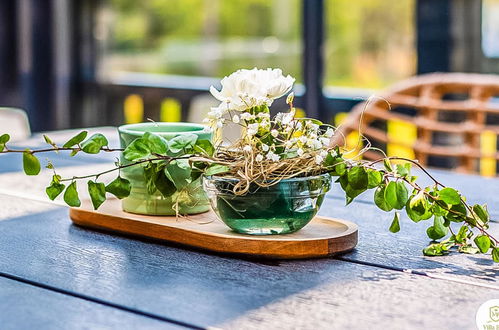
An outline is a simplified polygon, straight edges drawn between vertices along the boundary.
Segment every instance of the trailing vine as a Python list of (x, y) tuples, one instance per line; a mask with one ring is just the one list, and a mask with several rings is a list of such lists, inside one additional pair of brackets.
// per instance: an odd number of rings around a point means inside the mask
[[(87, 137), (87, 131), (82, 131), (60, 146), (44, 134), (44, 140), (50, 147), (34, 150), (9, 148), (9, 134), (0, 135), (0, 153), (22, 153), (24, 172), (28, 175), (38, 175), (42, 168), (36, 154), (50, 152), (69, 152), (72, 157), (79, 153), (96, 154), (103, 152), (119, 152), (121, 157), (111, 169), (93, 174), (64, 178), (58, 175), (52, 163), (45, 166), (53, 171), (52, 179), (45, 192), (52, 201), (62, 194), (64, 201), (70, 206), (78, 208), (81, 204), (77, 188), (77, 182), (87, 179), (87, 188), (93, 207), (97, 210), (110, 194), (120, 199), (128, 197), (133, 187), (128, 179), (121, 176), (121, 170), (130, 167), (141, 167), (148, 194), (159, 194), (172, 200), (176, 213), (182, 204), (194, 203), (189, 192), (200, 189), (199, 180), (202, 175), (208, 176), (217, 175), (238, 179), (233, 191), (237, 196), (246, 194), (251, 184), (266, 187), (276, 184), (284, 179), (330, 173), (345, 192), (347, 205), (366, 190), (374, 190), (374, 203), (380, 210), (393, 213), (393, 219), (388, 229), (394, 233), (400, 231), (403, 210), (410, 221), (428, 223), (426, 232), (431, 242), (422, 252), (428, 256), (441, 256), (456, 250), (463, 253), (490, 253), (493, 260), (499, 263), (499, 241), (489, 233), (490, 218), (486, 205), (469, 205), (463, 195), (455, 189), (441, 183), (416, 161), (398, 157), (387, 157), (374, 161), (357, 160), (345, 157), (345, 149), (329, 144), (335, 132), (334, 127), (314, 119), (296, 117), (292, 92), (286, 97), (290, 110), (272, 117), (269, 108), (273, 100), (289, 93), (295, 80), (290, 76), (284, 77), (280, 70), (240, 70), (222, 80), (222, 90), (211, 89), (212, 94), (221, 101), (220, 106), (210, 109), (207, 120), (216, 131), (229, 123), (242, 127), (241, 138), (229, 146), (207, 140), (199, 139), (197, 135), (186, 133), (167, 140), (157, 134), (147, 132), (134, 140), (124, 149), (110, 149), (107, 138), (100, 133)], [(421, 186), (411, 171), (413, 164), (433, 181), (430, 186)], [(99, 181), (100, 176), (116, 171), (117, 177), (108, 184)]]

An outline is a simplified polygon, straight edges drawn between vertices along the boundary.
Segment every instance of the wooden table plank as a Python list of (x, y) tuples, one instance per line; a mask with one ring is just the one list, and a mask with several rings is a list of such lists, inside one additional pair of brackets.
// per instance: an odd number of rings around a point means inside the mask
[[(455, 252), (450, 255), (441, 257), (424, 257), (421, 250), (431, 241), (427, 238), (426, 231), (427, 225), (423, 223), (415, 223), (406, 217), (402, 218), (400, 232), (394, 234), (388, 231), (393, 215), (379, 210), (374, 205), (361, 202), (354, 202), (346, 208), (342, 201), (330, 198), (325, 200), (319, 214), (346, 219), (355, 222), (359, 227), (359, 242), (355, 250), (339, 257), (343, 260), (365, 263), (370, 263), (394, 269), (405, 269), (428, 273), (434, 276), (444, 276), (450, 279), (499, 287), (499, 266), (491, 260), (490, 255), (469, 255)], [(489, 231), (497, 237), (499, 236), (499, 223), (492, 223)]]
[[(94, 232), (71, 225), (64, 207), (0, 222), (0, 271), (27, 279), (73, 292), (88, 295), (114, 303), (197, 325), (239, 329), (269, 326), (273, 328), (288, 328), (292, 327), (336, 329), (370, 327), (393, 329), (421, 327), (447, 329), (473, 327), (475, 310), (486, 300), (497, 297), (498, 290), (441, 280), (331, 259), (324, 259), (300, 261), (264, 262), (228, 258)], [(449, 308), (443, 313), (434, 313), (432, 306), (443, 305), (460, 307)], [(19, 198), (19, 203), (27, 203)]]
[(0, 328), (4, 330), (13, 329), (93, 329), (109, 329), (113, 328), (126, 329), (185, 329), (184, 327), (106, 306), (26, 284), (5, 278), (0, 277)]
[[(438, 276), (444, 275), (452, 279), (498, 285), (498, 267), (490, 260), (490, 256), (454, 254), (444, 257), (426, 257), (422, 256), (422, 250), (429, 242), (425, 233), (427, 226), (424, 222), (416, 224), (403, 216), (401, 233), (393, 234), (387, 230), (392, 219), (392, 213), (386, 213), (376, 208), (372, 202), (361, 198), (345, 208), (343, 198), (338, 196), (338, 186), (327, 197), (320, 211), (321, 215), (341, 218), (355, 222), (360, 226), (359, 235), (359, 245), (353, 253), (343, 256), (344, 260), (374, 264), (395, 269), (408, 269), (416, 271), (425, 272)], [(50, 180), (51, 172), (47, 170), (37, 177), (27, 177), (22, 173), (13, 173), (0, 175), (0, 192), (43, 200), (47, 200), (43, 189)], [(497, 179), (487, 179), (475, 176), (464, 176), (451, 173), (439, 173), (440, 177), (455, 177), (456, 181), (467, 191), (470, 198), (480, 198), (480, 191), (472, 190), (478, 186), (484, 191), (495, 189), (495, 185), (484, 184), (485, 181), (497, 182)], [(89, 173), (106, 169), (108, 164), (96, 164), (64, 168), (60, 170), (61, 174), (69, 175), (76, 172), (82, 173)], [(490, 231), (499, 237), (499, 224), (493, 223)], [(80, 186), (81, 196), (87, 196), (86, 188), (84, 184)], [(499, 196), (491, 193), (485, 195), (496, 200)], [(107, 178), (102, 176), (101, 180), (112, 180), (112, 175)], [(499, 203), (491, 204), (491, 210)], [(479, 183), (473, 185), (473, 179)]]

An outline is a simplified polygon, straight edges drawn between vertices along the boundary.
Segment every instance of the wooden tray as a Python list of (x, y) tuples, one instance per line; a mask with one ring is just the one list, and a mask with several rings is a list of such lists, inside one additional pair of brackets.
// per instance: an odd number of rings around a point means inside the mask
[(89, 202), (84, 202), (80, 208), (70, 208), (70, 216), (73, 222), (80, 226), (123, 234), (171, 242), (214, 252), (278, 259), (297, 259), (329, 256), (350, 250), (356, 246), (358, 238), (358, 229), (357, 225), (349, 221), (317, 216), (303, 229), (295, 233), (283, 235), (256, 236), (239, 234), (232, 231), (211, 212), (188, 216), (187, 218), (179, 218), (167, 216), (147, 216), (128, 213), (121, 210), (121, 204), (119, 200), (108, 200), (95, 212)]

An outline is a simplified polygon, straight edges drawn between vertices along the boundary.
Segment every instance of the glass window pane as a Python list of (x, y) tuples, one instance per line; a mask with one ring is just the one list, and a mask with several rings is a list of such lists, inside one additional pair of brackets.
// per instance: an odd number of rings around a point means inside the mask
[(415, 74), (416, 70), (415, 27), (414, 11), (415, 7), (414, 0), (325, 0), (326, 12), (325, 85), (329, 85), (368, 88), (380, 88)]
[(102, 41), (104, 51), (101, 69), (101, 74), (119, 71), (146, 72), (166, 74), (222, 77), (240, 68), (265, 67), (281, 67), (286, 74), (290, 74), (299, 79), (301, 75), (300, 8), (300, 0), (150, 0), (146, 1), (126, 0), (108, 0), (99, 16), (103, 26)]
[(482, 48), (484, 53), (486, 57), (493, 58), (499, 57), (499, 18), (499, 0), (483, 0), (482, 7)]

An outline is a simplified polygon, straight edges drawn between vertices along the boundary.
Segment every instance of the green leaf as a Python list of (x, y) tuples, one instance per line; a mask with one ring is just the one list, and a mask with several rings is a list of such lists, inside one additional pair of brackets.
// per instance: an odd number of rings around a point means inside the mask
[[(408, 176), (410, 173), (410, 164), (406, 163), (407, 164), (397, 164), (396, 167), (396, 172), (399, 176), (404, 177)], [(407, 166), (405, 165), (409, 165), (409, 167)]]
[(350, 204), (354, 199), (356, 197), (366, 190), (366, 187), (365, 187), (361, 189), (356, 189), (351, 186), (348, 180), (348, 174), (345, 173), (345, 174), (340, 177), (339, 181), (343, 190), (345, 191), (346, 195), (346, 205)]
[(137, 138), (128, 145), (123, 152), (123, 156), (126, 160), (131, 161), (142, 159), (146, 159), (151, 153), (151, 151), (145, 141), (140, 138)]
[(392, 206), (387, 203), (386, 204), (385, 193), (386, 186), (380, 186), (375, 190), (374, 197), (374, 201), (377, 206), (382, 210), (387, 212), (392, 210), (393, 208)]
[(414, 195), (410, 198), (406, 204), (406, 212), (409, 217), (412, 221), (417, 222), (429, 219), (432, 215), (430, 208), (430, 204), (424, 195), (423, 190)]
[(423, 249), (423, 254), (427, 256), (441, 256), (447, 254), (449, 250), (450, 246), (446, 244), (440, 243), (435, 243), (431, 244), (427, 247)]
[(368, 186), (366, 186), (370, 189), (374, 188), (380, 185), (382, 181), (382, 175), (379, 171), (373, 170), (369, 170), (367, 171), (368, 177)]
[(65, 188), (65, 184), (60, 183), (61, 177), (58, 175), (53, 175), (52, 181), (50, 185), (46, 189), (46, 193), (48, 197), (52, 200), (53, 200), (63, 192)]
[(399, 232), (400, 230), (400, 226), (399, 219), (400, 221), (400, 216), (399, 212), (395, 212), (395, 214), (391, 224), (389, 228), (390, 232), (395, 233)]
[(26, 175), (38, 175), (41, 169), (41, 166), (39, 161), (38, 158), (34, 155), (32, 153), (29, 149), (26, 149), (23, 153), (23, 168)]
[(445, 218), (451, 221), (456, 222), (461, 222), (466, 221), (467, 217), (467, 210), (465, 205), (461, 202), (459, 204), (453, 205), (449, 208), (454, 212), (448, 212), (445, 216)]
[(337, 175), (341, 176), (345, 174), (347, 170), (346, 164), (343, 162), (341, 162), (336, 165), (335, 166), (334, 168)]
[(406, 187), (403, 182), (399, 182), (391, 181), (386, 187), (384, 196), (387, 204), (396, 209), (402, 209), (405, 205), (408, 199), (408, 192)]
[(103, 135), (99, 133), (93, 135), (88, 139), (81, 144), (82, 151), (89, 154), (96, 154), (100, 152), (101, 148), (108, 145), (108, 141), (106, 137)]
[(368, 185), (368, 175), (364, 167), (360, 166), (356, 166), (354, 167), (353, 167), (349, 170), (347, 175), (348, 179), (348, 184), (355, 190), (357, 190), (366, 189)]
[(0, 144), (6, 144), (10, 139), (10, 135), (8, 134), (3, 134), (1, 135), (0, 136)]
[(128, 197), (130, 194), (131, 190), (131, 186), (130, 181), (121, 177), (118, 177), (110, 183), (105, 187), (105, 191), (110, 193), (117, 197), (118, 199), (122, 199)]
[(430, 239), (435, 240), (442, 238), (446, 236), (448, 232), (448, 227), (444, 226), (444, 222), (443, 218), (439, 216), (435, 216), (434, 219), (434, 225), (427, 228), (427, 234)]
[(442, 216), (446, 216), (448, 213), (448, 211), (444, 209), (436, 203), (433, 203), (431, 206), (431, 212), (435, 215)]
[(461, 199), (459, 194), (455, 189), (451, 188), (445, 188), (439, 191), (438, 190), (438, 195), (441, 200), (448, 204), (453, 205), (457, 205), (461, 203)]
[(198, 138), (198, 136), (194, 134), (188, 133), (190, 134), (183, 134), (175, 137), (168, 141), (168, 145), (169, 151), (173, 153), (173, 154), (177, 154), (187, 149), (192, 148), (195, 144)]
[(499, 262), (499, 248), (497, 247), (496, 247), (492, 249), (492, 258), (494, 262)]
[(169, 179), (167, 177), (164, 171), (158, 172), (155, 182), (155, 185), (158, 190), (165, 198), (172, 196), (177, 190), (173, 182)]
[(168, 148), (168, 141), (162, 137), (153, 133), (147, 132), (142, 136), (141, 140), (147, 145), (147, 149), (152, 153), (163, 155), (166, 155)]
[(3, 134), (1, 135), (0, 136), (0, 152), (1, 152), (5, 149), (5, 145), (10, 139), (10, 135), (8, 134)]
[(228, 166), (224, 165), (216, 164), (212, 164), (205, 170), (204, 174), (207, 176), (215, 175), (227, 172), (231, 169)]
[(165, 169), (165, 173), (168, 179), (172, 181), (177, 189), (180, 190), (186, 186), (191, 182), (191, 168), (187, 159), (178, 159), (171, 162), (167, 165)]
[(55, 147), (56, 146), (54, 142), (46, 135), (43, 135), (43, 137), (46, 143), (50, 145)]
[(480, 250), (479, 249), (474, 247), (470, 245), (462, 245), (464, 246), (460, 246), (458, 249), (459, 252), (469, 254), (476, 254), (480, 252)]
[(66, 190), (63, 197), (66, 204), (72, 207), (78, 207), (82, 204), (78, 196), (77, 188), (76, 185), (76, 181), (73, 181), (66, 189)]
[(473, 211), (479, 218), (483, 223), (484, 224), (488, 223), (489, 221), (489, 216), (488, 212), (484, 206), (478, 204), (474, 204), (476, 205), (473, 205)]
[(106, 195), (105, 197), (106, 191), (105, 185), (104, 183), (96, 182), (90, 180), (87, 182), (88, 186), (88, 190), (94, 209), (97, 210), (100, 206), (106, 199)]
[(144, 178), (146, 182), (147, 191), (149, 195), (151, 195), (155, 193), (157, 189), (155, 182), (156, 182), (158, 176), (160, 171), (163, 171), (163, 167), (158, 169), (157, 164), (153, 163), (148, 163), (147, 165), (143, 167), (144, 174)]
[(191, 181), (194, 181), (200, 178), (203, 173), (203, 171), (196, 169), (193, 168), (191, 172)]
[(88, 133), (87, 131), (83, 131), (79, 133), (66, 142), (63, 146), (63, 148), (70, 148), (82, 142), (86, 137)]
[(474, 241), (481, 253), (485, 253), (489, 250), (491, 246), (491, 242), (490, 238), (486, 235), (478, 235), (474, 240)]
[(425, 213), (428, 207), (428, 204), (424, 194), (424, 191), (420, 190), (416, 195), (409, 199), (409, 207), (414, 211), (418, 213), (423, 214)]
[(462, 244), (466, 243), (469, 231), (469, 229), (466, 225), (462, 225), (458, 233), (455, 237), (455, 241)]
[(393, 172), (393, 168), (391, 164), (390, 160), (385, 158), (383, 161), (384, 166), (387, 171), (389, 172)]
[(215, 149), (213, 145), (209, 140), (204, 139), (202, 140), (197, 140), (196, 144), (194, 146), (194, 151), (201, 154), (209, 156), (213, 156)]

